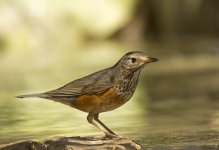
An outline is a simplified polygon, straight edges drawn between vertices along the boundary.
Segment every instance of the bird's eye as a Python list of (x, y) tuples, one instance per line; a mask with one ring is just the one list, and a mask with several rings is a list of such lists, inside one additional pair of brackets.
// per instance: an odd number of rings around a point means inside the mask
[(132, 63), (135, 63), (136, 62), (136, 58), (132, 57), (134, 58), (131, 58)]

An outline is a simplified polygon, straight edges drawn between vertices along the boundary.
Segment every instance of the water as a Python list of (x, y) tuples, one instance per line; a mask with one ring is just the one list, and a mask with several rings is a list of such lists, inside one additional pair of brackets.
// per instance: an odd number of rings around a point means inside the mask
[(210, 41), (200, 42), (194, 42), (192, 47), (183, 47), (169, 43), (169, 45), (159, 43), (149, 43), (131, 47), (127, 44), (123, 44), (115, 42), (97, 43), (86, 46), (73, 50), (59, 51), (61, 50), (45, 51), (5, 52), (1, 54), (0, 67), (1, 67), (0, 78), (1, 83), (0, 88), (0, 144), (15, 142), (22, 140), (33, 139), (39, 140), (56, 136), (101, 135), (103, 134), (94, 127), (89, 124), (86, 119), (87, 114), (71, 108), (65, 105), (42, 99), (34, 98), (19, 100), (14, 97), (16, 95), (37, 92), (41, 92), (53, 89), (63, 85), (73, 80), (93, 72), (113, 65), (125, 52), (120, 50), (129, 49), (154, 49), (147, 52), (154, 57), (158, 57), (160, 61), (144, 68), (140, 78), (140, 83), (134, 96), (129, 102), (120, 108), (110, 112), (102, 113), (99, 118), (116, 133), (137, 141), (145, 148), (167, 147), (172, 148), (192, 146), (213, 146), (218, 144), (219, 134), (219, 71), (218, 46), (214, 39), (214, 42)]

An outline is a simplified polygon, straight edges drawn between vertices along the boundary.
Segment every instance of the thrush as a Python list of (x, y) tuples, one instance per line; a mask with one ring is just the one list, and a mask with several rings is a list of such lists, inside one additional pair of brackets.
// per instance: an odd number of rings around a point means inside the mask
[(22, 98), (35, 97), (47, 99), (64, 104), (88, 113), (87, 119), (89, 123), (95, 126), (105, 133), (105, 137), (110, 138), (117, 137), (117, 135), (99, 120), (99, 113), (110, 111), (115, 109), (126, 103), (132, 96), (134, 94), (138, 81), (139, 76), (142, 69), (149, 63), (158, 61), (158, 59), (154, 58), (148, 56), (142, 52), (138, 51), (133, 51), (124, 55), (116, 64), (111, 67), (99, 71), (89, 75), (73, 81), (57, 89), (41, 93), (34, 94), (30, 94), (17, 96), (17, 98)]

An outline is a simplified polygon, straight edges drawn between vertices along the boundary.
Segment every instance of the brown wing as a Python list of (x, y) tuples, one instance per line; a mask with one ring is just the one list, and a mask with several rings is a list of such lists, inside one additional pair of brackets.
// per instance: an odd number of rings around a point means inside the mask
[(107, 68), (109, 69), (102, 70), (92, 74), (76, 80), (67, 84), (62, 87), (55, 90), (50, 91), (43, 93), (51, 97), (52, 98), (60, 98), (77, 97), (86, 94), (92, 94), (99, 93), (108, 89), (111, 87), (112, 87), (112, 83), (114, 78), (114, 76), (111, 70), (111, 68)]

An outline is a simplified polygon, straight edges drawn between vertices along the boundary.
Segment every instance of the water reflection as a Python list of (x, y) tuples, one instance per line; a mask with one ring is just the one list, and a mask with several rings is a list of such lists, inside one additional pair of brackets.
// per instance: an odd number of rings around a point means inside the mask
[[(214, 55), (207, 56), (202, 54), (188, 57), (186, 55), (176, 55), (169, 57), (161, 51), (149, 51), (150, 55), (160, 58), (160, 62), (146, 67), (141, 76), (138, 89), (131, 101), (122, 107), (111, 112), (100, 114), (101, 120), (107, 124), (111, 129), (117, 133), (131, 138), (142, 143), (144, 147), (180, 146), (214, 144), (218, 142), (219, 130), (218, 126), (219, 122), (219, 105), (217, 105), (219, 98), (219, 68), (218, 57)], [(73, 109), (64, 105), (37, 98), (22, 100), (15, 99), (14, 95), (25, 93), (39, 92), (55, 88), (69, 82), (69, 81), (114, 64), (125, 52), (120, 49), (128, 49), (127, 46), (120, 43), (106, 42), (106, 45), (93, 44), (76, 51), (64, 51), (43, 52), (43, 58), (39, 59), (39, 55), (34, 51), (32, 56), (18, 55), (11, 53), (7, 53), (5, 58), (0, 61), (0, 65), (3, 71), (1, 73), (1, 81), (0, 108), (1, 112), (0, 119), (0, 143), (6, 143), (29, 139), (42, 139), (54, 136), (65, 135), (65, 136), (88, 135), (98, 135), (103, 134), (95, 128), (87, 123), (85, 113)], [(146, 48), (153, 47), (153, 45), (148, 44)], [(16, 63), (16, 68), (13, 67)]]

